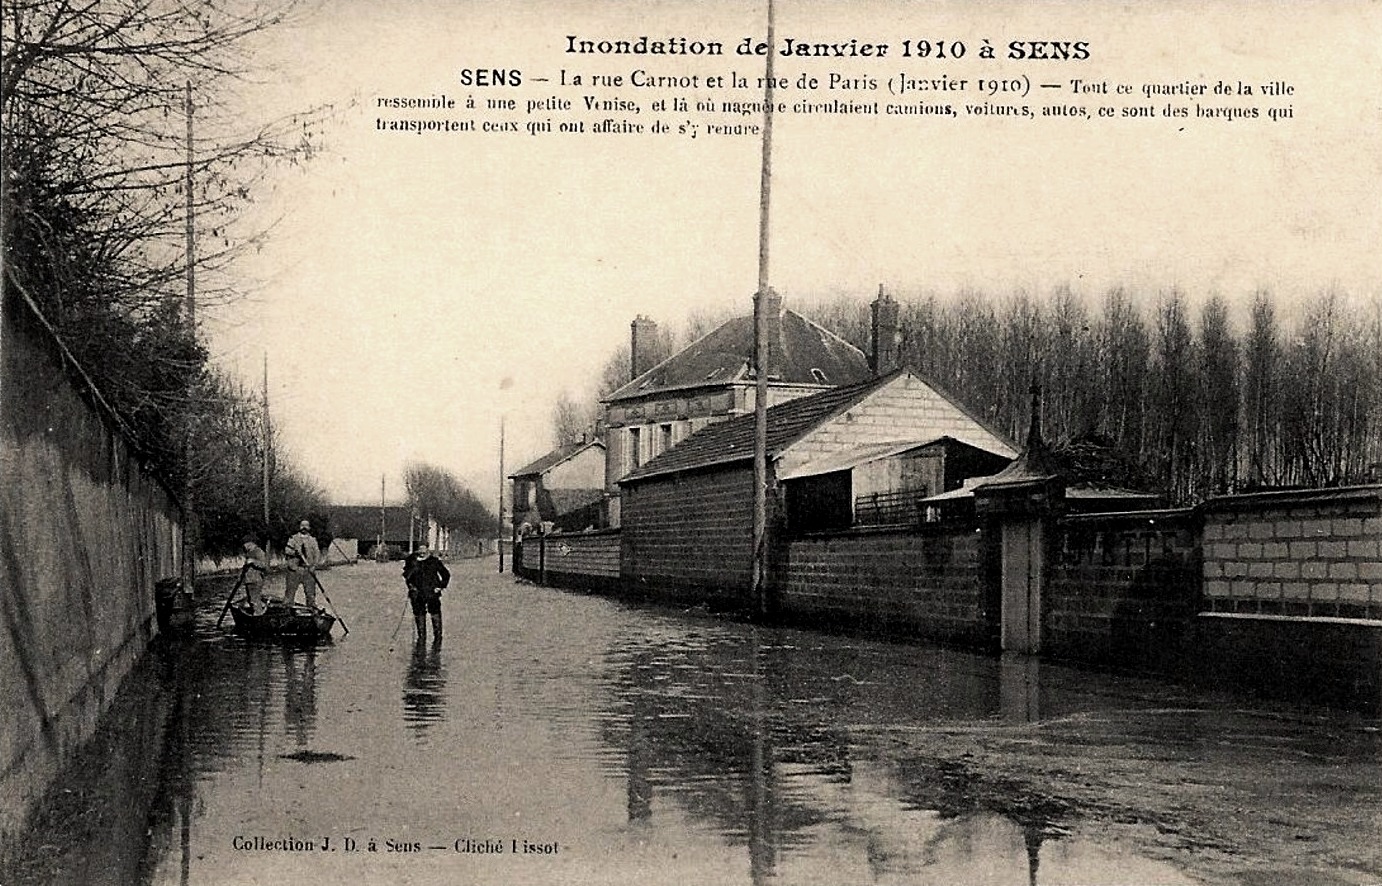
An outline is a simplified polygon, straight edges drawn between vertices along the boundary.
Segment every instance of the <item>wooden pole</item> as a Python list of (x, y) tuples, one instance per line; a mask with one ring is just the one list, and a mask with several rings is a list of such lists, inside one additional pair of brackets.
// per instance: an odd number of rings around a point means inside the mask
[[(185, 155), (185, 246), (186, 280), (185, 310), (189, 335), (194, 343), (197, 336), (195, 286), (195, 205), (193, 193), (194, 178), (193, 119), (192, 86), (188, 80), (185, 93), (186, 138)], [(184, 524), (182, 536), (182, 573), (184, 594), (194, 592), (196, 547), (196, 513), (193, 471), (193, 400), (190, 389), (188, 400), (185, 405), (183, 502), (184, 510)]]
[(270, 510), (270, 454), (272, 442), (270, 423), (267, 352), (265, 351), (263, 365), (262, 398), (262, 496), (263, 511), (262, 515), (265, 532), (269, 532)]
[(498, 515), (499, 529), (497, 545), (498, 551), (498, 573), (504, 573), (504, 555), (502, 529), (505, 508), (504, 503), (504, 489), (505, 485), (504, 466), (505, 432), (505, 415), (501, 412), (499, 451), (499, 486)]
[(774, 91), (774, 0), (767, 0), (767, 51), (765, 67), (765, 103), (760, 182), (758, 282), (754, 300), (755, 427), (753, 472), (752, 579), (752, 595), (757, 615), (766, 616), (768, 611), (767, 514), (767, 400), (768, 394), (769, 344), (767, 340), (769, 275), (769, 235), (771, 172), (771, 144)]

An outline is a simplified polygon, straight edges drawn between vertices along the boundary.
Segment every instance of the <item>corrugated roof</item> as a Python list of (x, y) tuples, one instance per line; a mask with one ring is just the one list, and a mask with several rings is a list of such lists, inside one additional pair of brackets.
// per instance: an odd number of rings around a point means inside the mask
[(598, 446), (603, 449), (603, 444), (598, 438), (586, 441), (574, 443), (559, 447), (525, 466), (508, 475), (508, 479), (540, 475), (586, 450), (594, 446)]
[[(754, 448), (755, 415), (747, 414), (706, 427), (650, 461), (621, 480), (621, 485), (658, 476), (752, 459)], [(794, 399), (768, 409), (767, 447), (770, 458), (828, 419), (853, 405), (904, 372), (900, 370), (884, 376)]]
[[(730, 320), (682, 350), (608, 395), (606, 402), (635, 398), (663, 390), (722, 384), (749, 378), (754, 338), (752, 315)], [(816, 385), (848, 385), (868, 380), (870, 373), (867, 359), (862, 351), (823, 327), (788, 309), (781, 314), (782, 347), (772, 363), (772, 381), (784, 383)]]

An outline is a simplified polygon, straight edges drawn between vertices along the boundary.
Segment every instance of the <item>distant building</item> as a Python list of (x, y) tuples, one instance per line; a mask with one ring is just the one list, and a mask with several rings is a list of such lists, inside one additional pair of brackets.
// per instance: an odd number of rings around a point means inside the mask
[[(825, 528), (855, 519), (862, 506), (894, 492), (914, 500), (960, 485), (967, 476), (990, 473), (1018, 455), (1017, 444), (948, 394), (909, 371), (900, 369), (883, 376), (791, 400), (768, 409), (769, 526), (778, 534), (793, 528)], [(753, 484), (754, 417), (746, 414), (703, 429), (623, 478), (622, 572), (623, 578), (696, 599), (735, 597), (745, 593), (750, 581)]]
[[(732, 319), (669, 358), (652, 366), (648, 355), (657, 330), (656, 322), (640, 316), (631, 323), (631, 380), (605, 398), (605, 491), (610, 497), (611, 525), (620, 525), (619, 482), (708, 425), (753, 412), (757, 380), (753, 371), (754, 319), (751, 315)], [(897, 342), (898, 305), (880, 289), (879, 297), (873, 304), (873, 352), (870, 356), (831, 331), (792, 311), (781, 309), (781, 297), (771, 290), (765, 302), (768, 330), (768, 403), (769, 407), (841, 386), (854, 385), (896, 368), (900, 360)]]
[(359, 505), (331, 505), (325, 509), (329, 522), (328, 531), (336, 538), (352, 538), (358, 540), (358, 557), (375, 558), (381, 535), (384, 543), (399, 553), (406, 553), (420, 540), (425, 539), (430, 546), (442, 551), (448, 550), (450, 533), (434, 520), (427, 520), (418, 515), (407, 505), (392, 505), (382, 508), (377, 504)]
[(513, 483), (512, 498), (515, 522), (520, 525), (525, 522), (533, 526), (547, 522), (568, 531), (577, 531), (588, 526), (602, 526), (607, 522), (603, 512), (604, 492), (605, 446), (599, 439), (589, 438), (553, 450), (509, 475)]

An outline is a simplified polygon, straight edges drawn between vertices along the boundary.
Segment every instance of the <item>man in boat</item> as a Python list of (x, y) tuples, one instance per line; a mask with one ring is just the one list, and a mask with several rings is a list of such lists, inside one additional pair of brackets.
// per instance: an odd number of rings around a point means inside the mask
[(305, 598), (308, 607), (315, 612), (317, 586), (314, 573), (321, 560), (321, 553), (316, 540), (312, 534), (310, 522), (305, 519), (300, 522), (299, 532), (290, 537), (285, 548), (285, 560), (287, 567), (285, 593), (285, 602), (290, 608), (294, 605), (298, 585), (305, 587)]
[(426, 543), (422, 543), (405, 559), (403, 573), (415, 621), (416, 635), (419, 642), (426, 640), (427, 620), (429, 613), (433, 630), (433, 643), (441, 643), (442, 637), (441, 591), (449, 585), (450, 574), (444, 564), (430, 550)]
[(241, 568), (241, 577), (245, 588), (247, 600), (252, 613), (260, 615), (267, 607), (263, 600), (263, 587), (269, 566), (267, 553), (257, 544), (257, 538), (252, 534), (248, 534), (243, 538), (244, 562)]

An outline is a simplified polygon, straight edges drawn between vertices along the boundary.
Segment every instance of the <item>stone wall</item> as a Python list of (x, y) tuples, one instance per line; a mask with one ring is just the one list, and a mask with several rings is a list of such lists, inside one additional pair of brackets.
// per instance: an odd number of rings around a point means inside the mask
[(1053, 520), (1042, 614), (1042, 651), (1049, 656), (1137, 670), (1179, 671), (1186, 652), (1186, 643), (1201, 599), (1199, 525), (1191, 509), (1074, 516)]
[(588, 533), (557, 534), (545, 536), (531, 535), (522, 540), (517, 549), (513, 570), (515, 574), (532, 581), (568, 588), (614, 592), (618, 590), (620, 577), (620, 530), (602, 530)]
[(1378, 715), (1382, 708), (1382, 485), (1344, 488), (1264, 493), (1217, 498), (1204, 505), (1204, 558), (1205, 612), (1198, 618), (1193, 642), (1204, 672), (1218, 681), (1232, 683), (1265, 695), (1341, 705)]
[(1224, 497), (1209, 502), (1204, 509), (1204, 578), (1208, 612), (1382, 619), (1382, 485), (1334, 489), (1265, 493)]
[(992, 590), (997, 553), (995, 541), (976, 525), (860, 530), (810, 534), (787, 541), (772, 573), (780, 613), (792, 619), (831, 623), (846, 623), (884, 633), (914, 635), (941, 641), (977, 645), (992, 644), (999, 618)]
[(0, 836), (20, 827), (29, 807), (83, 741), (89, 738), (127, 673), (144, 652), (155, 631), (154, 582), (179, 573), (180, 512), (169, 492), (143, 466), (111, 413), (30, 306), (8, 287), (0, 311), (0, 589), (0, 794)]
[(622, 488), (621, 576), (627, 592), (738, 607), (747, 607), (751, 583), (753, 490), (751, 465), (648, 479)]

